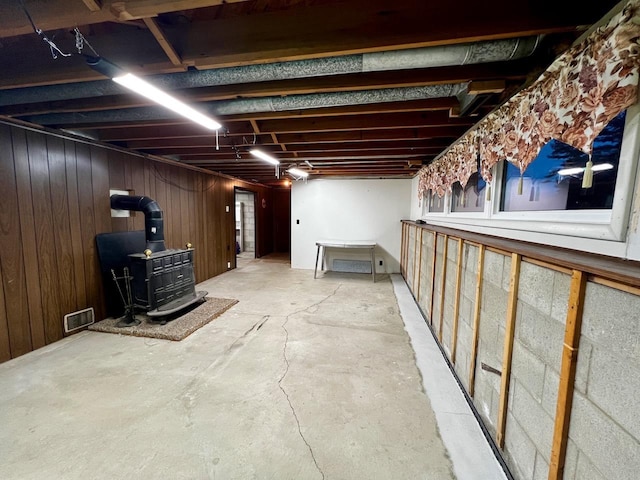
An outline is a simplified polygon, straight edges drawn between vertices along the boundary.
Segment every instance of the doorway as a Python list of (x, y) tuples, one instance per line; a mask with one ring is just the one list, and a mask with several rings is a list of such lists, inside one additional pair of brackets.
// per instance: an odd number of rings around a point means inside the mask
[(256, 194), (251, 191), (235, 188), (235, 212), (236, 266), (241, 266), (242, 262), (247, 262), (256, 257)]

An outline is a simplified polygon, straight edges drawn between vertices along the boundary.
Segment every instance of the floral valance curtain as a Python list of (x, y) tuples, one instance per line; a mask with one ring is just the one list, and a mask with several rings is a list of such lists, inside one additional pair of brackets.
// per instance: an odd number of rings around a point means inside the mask
[(552, 139), (557, 139), (590, 155), (594, 139), (614, 117), (637, 101), (640, 52), (640, 0), (631, 0), (622, 11), (604, 26), (599, 28), (583, 41), (560, 56), (534, 84), (517, 94), (501, 107), (487, 116), (436, 160), (419, 171), (419, 199), (429, 190), (443, 196), (457, 181), (464, 187), (472, 174), (477, 171), (479, 155), (481, 175), (487, 182), (491, 182), (491, 168), (503, 158), (519, 167), (521, 175), (536, 157), (543, 146)]

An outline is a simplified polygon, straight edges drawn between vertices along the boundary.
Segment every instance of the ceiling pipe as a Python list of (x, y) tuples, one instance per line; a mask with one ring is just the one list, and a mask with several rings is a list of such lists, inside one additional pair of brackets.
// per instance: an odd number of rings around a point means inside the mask
[[(241, 66), (206, 70), (191, 70), (183, 72), (147, 76), (147, 80), (159, 88), (171, 90), (282, 80), (299, 78), (380, 71), (438, 67), (506, 61), (528, 57), (534, 53), (541, 41), (541, 35), (520, 38), (462, 44), (368, 53), (295, 61)], [(45, 86), (19, 88), (0, 91), (0, 106), (4, 106), (51, 101), (58, 101), (121, 94), (123, 90), (111, 81), (101, 80)], [(109, 59), (117, 63), (118, 59)]]
[[(433, 98), (454, 97), (466, 91), (467, 83), (435, 85), (417, 87), (405, 87), (349, 92), (342, 92), (296, 95), (281, 97), (266, 97), (219, 101), (198, 104), (198, 109), (206, 114), (219, 117), (230, 115), (299, 110), (314, 108), (357, 105), (427, 99)], [(56, 113), (19, 117), (23, 120), (42, 125), (63, 125), (86, 124), (104, 122), (122, 122), (177, 119), (181, 117), (164, 108), (152, 107), (140, 107), (135, 108), (86, 112)]]

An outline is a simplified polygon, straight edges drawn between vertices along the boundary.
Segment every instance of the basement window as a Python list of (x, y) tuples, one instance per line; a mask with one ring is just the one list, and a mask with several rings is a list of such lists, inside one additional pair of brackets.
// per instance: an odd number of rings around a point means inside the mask
[(451, 207), (451, 212), (483, 212), (485, 208), (486, 188), (486, 183), (478, 173), (474, 173), (469, 179), (464, 189), (459, 182), (455, 183), (452, 190)]
[[(594, 141), (592, 161), (594, 167), (592, 187), (582, 188), (584, 169), (588, 159), (587, 155), (561, 142), (555, 140), (548, 143), (524, 173), (521, 186), (519, 169), (506, 161), (499, 162), (492, 171), (493, 182), (487, 185), (476, 175), (472, 176), (463, 192), (460, 183), (454, 184), (452, 192), (441, 199), (432, 194), (426, 195), (423, 210), (423, 218), (431, 223), (512, 238), (516, 238), (572, 248), (585, 248), (605, 254), (616, 254), (624, 248), (634, 192), (640, 151), (640, 103), (615, 117)], [(594, 242), (576, 244), (575, 237)], [(608, 241), (607, 245), (596, 242)]]
[(444, 213), (445, 209), (445, 204), (448, 198), (447, 196), (439, 197), (435, 192), (429, 192), (425, 198), (424, 202), (423, 211), (426, 213)]
[(560, 141), (552, 140), (543, 147), (538, 156), (528, 167), (521, 180), (519, 169), (509, 162), (503, 168), (502, 190), (500, 210), (506, 212), (529, 211), (577, 210), (612, 209), (623, 136), (626, 112), (622, 112), (610, 122), (594, 141), (592, 158), (593, 168), (593, 180), (591, 188), (583, 188), (582, 183), (588, 155)]

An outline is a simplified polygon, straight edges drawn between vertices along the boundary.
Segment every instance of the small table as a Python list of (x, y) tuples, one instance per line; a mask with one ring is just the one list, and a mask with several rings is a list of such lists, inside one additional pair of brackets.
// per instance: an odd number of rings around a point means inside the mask
[(348, 241), (328, 240), (316, 241), (317, 251), (314, 275), (314, 279), (316, 279), (318, 263), (321, 249), (322, 247), (322, 259), (321, 270), (324, 271), (325, 262), (326, 248), (360, 249), (368, 249), (370, 252), (370, 258), (373, 281), (375, 284), (375, 251), (376, 243), (368, 241)]

